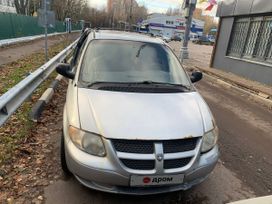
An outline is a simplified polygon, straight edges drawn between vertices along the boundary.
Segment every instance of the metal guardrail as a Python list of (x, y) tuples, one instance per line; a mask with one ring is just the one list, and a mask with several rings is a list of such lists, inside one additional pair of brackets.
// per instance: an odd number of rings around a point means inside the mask
[(27, 100), (29, 96), (33, 93), (42, 82), (47, 79), (50, 74), (54, 71), (58, 63), (63, 61), (72, 51), (73, 48), (75, 47), (78, 40), (76, 40), (66, 48), (43, 65), (35, 71), (29, 75), (8, 91), (1, 96), (0, 97), (0, 126), (2, 126), (6, 121), (20, 106), (23, 102)]

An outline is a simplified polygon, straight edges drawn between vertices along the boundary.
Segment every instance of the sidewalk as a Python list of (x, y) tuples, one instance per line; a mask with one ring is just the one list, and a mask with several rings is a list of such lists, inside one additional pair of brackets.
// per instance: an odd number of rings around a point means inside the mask
[[(44, 34), (41, 35), (29, 36), (17, 38), (13, 38), (9, 39), (0, 40), (0, 48), (2, 47), (9, 46), (15, 44), (26, 42), (27, 42), (39, 39), (44, 38)], [(67, 33), (65, 32), (57, 33), (56, 31), (56, 33), (52, 33), (48, 34), (48, 37), (60, 35), (63, 35)], [(81, 32), (79, 31), (72, 31), (72, 33), (77, 32)]]
[(257, 94), (262, 97), (267, 99), (271, 99), (272, 101), (272, 87), (267, 85), (262, 84), (256, 81), (253, 81), (239, 76), (229, 72), (225, 72), (221, 70), (213, 68), (209, 68), (205, 67), (196, 66), (194, 67), (209, 75), (211, 75), (221, 79), (226, 82), (237, 85), (238, 86), (246, 89)]
[[(6, 64), (10, 63), (22, 58), (30, 55), (37, 52), (42, 52), (44, 48), (44, 39), (42, 38), (43, 39), (38, 39), (23, 43), (15, 44), (8, 47), (4, 47), (0, 48), (0, 66)], [(49, 37), (48, 40), (48, 47), (50, 47), (62, 41), (66, 38), (75, 40), (81, 34), (77, 33), (73, 33), (69, 34), (65, 34), (54, 36)]]
[[(232, 73), (209, 67), (210, 60), (213, 47), (205, 45), (197, 45), (190, 42), (188, 46), (189, 52), (189, 59), (184, 60), (184, 64), (187, 69), (198, 69), (204, 73), (214, 77), (222, 80), (228, 83), (260, 96), (263, 98), (272, 100), (272, 86), (267, 85), (236, 75)], [(176, 55), (179, 56), (180, 51), (181, 43), (174, 42), (170, 42), (169, 45), (173, 48)]]

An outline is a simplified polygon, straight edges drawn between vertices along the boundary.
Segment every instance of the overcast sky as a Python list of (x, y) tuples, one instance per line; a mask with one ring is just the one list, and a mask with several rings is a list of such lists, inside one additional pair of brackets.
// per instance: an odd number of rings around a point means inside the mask
[[(182, 0), (135, 0), (141, 5), (145, 5), (148, 9), (149, 13), (151, 13), (155, 12), (162, 13), (166, 12), (169, 7), (175, 8), (182, 4)], [(89, 0), (89, 4), (93, 7), (100, 8), (106, 7), (106, 4), (107, 0)], [(214, 16), (216, 12), (216, 8), (215, 8), (211, 11), (213, 12), (205, 12), (205, 14), (210, 14)], [(205, 8), (208, 4), (209, 3), (204, 3), (200, 5), (197, 6), (200, 7)]]

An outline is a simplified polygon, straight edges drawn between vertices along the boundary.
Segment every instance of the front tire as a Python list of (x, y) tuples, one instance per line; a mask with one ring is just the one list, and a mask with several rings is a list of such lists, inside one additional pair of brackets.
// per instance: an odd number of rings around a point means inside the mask
[(63, 171), (66, 176), (70, 176), (71, 174), (71, 173), (68, 168), (66, 161), (65, 152), (65, 148), (64, 135), (62, 131), (61, 142), (60, 151), (61, 167)]

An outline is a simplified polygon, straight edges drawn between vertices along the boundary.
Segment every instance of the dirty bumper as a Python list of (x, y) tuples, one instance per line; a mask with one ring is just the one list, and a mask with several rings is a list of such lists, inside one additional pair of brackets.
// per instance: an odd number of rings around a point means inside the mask
[[(218, 147), (216, 146), (208, 152), (199, 156), (199, 158), (189, 171), (183, 172), (179, 172), (179, 174), (184, 174), (184, 179), (182, 184), (174, 185), (160, 186), (156, 186), (134, 187), (130, 186), (130, 181), (132, 174), (125, 171), (121, 171), (117, 163), (112, 162), (113, 160), (112, 158), (110, 161), (105, 158), (98, 158), (87, 154), (78, 149), (74, 146), (72, 142), (68, 142), (66, 145), (66, 158), (68, 166), (70, 170), (75, 176), (80, 183), (89, 188), (106, 192), (123, 194), (142, 195), (154, 194), (171, 192), (181, 190), (186, 190), (204, 181), (213, 170), (217, 162), (219, 156)], [(151, 176), (151, 174), (147, 175), (144, 176)], [(75, 155), (77, 155), (75, 159)]]

